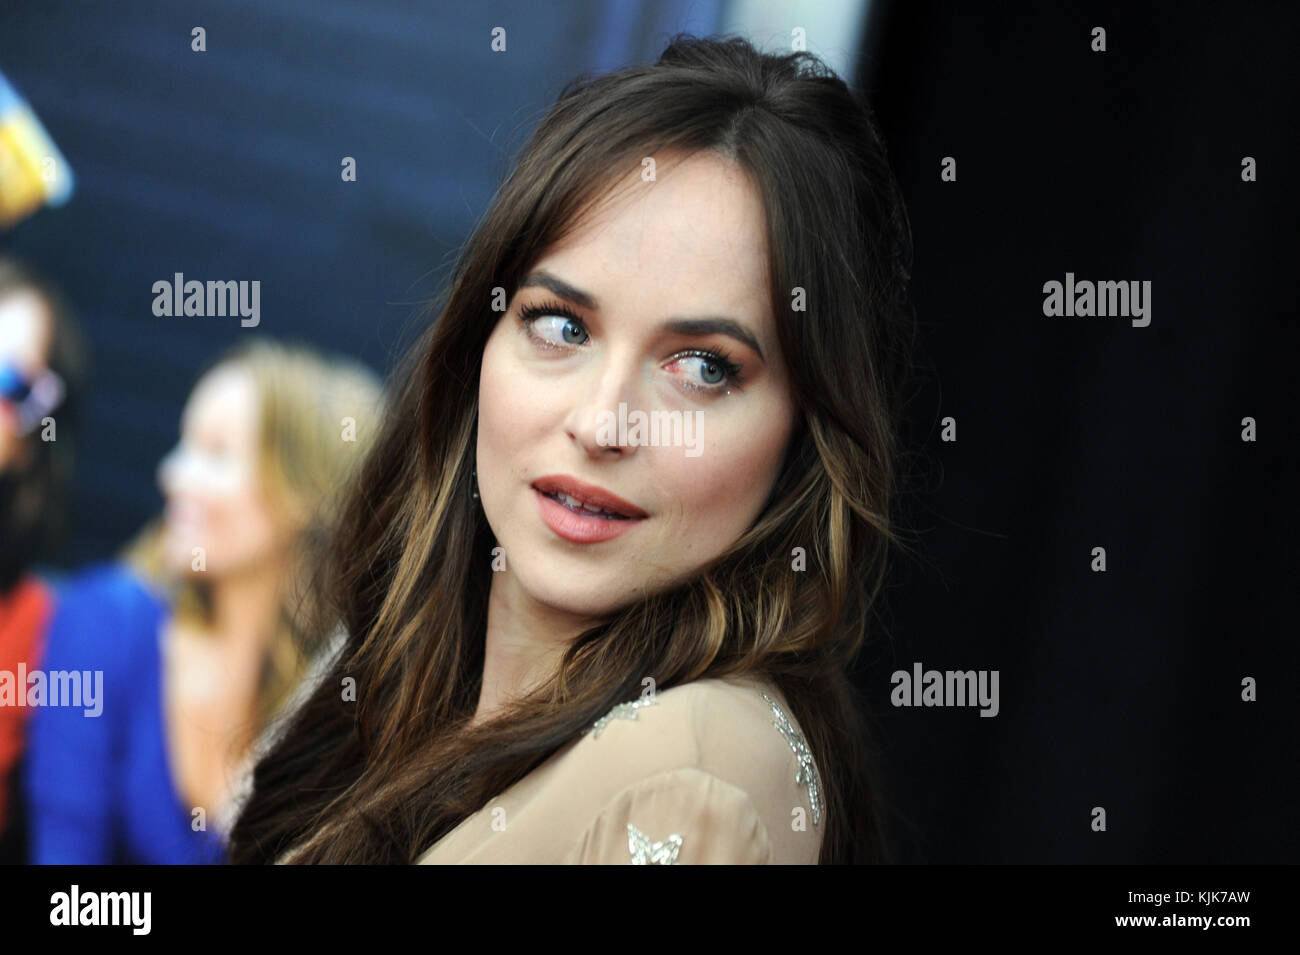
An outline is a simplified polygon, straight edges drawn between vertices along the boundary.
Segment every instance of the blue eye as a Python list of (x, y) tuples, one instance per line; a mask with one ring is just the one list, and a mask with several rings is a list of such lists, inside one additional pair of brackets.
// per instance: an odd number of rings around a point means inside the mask
[[(522, 305), (519, 310), (520, 320), (534, 339), (543, 347), (558, 348), (583, 345), (590, 337), (578, 315), (565, 305), (556, 302), (539, 305)], [(669, 367), (680, 366), (684, 361), (693, 360), (697, 365), (698, 381), (682, 381), (680, 385), (690, 391), (706, 395), (725, 394), (731, 386), (738, 388), (744, 379), (741, 366), (732, 361), (729, 354), (724, 352), (698, 349), (690, 349), (676, 354), (669, 363)], [(538, 331), (538, 327), (552, 330), (551, 336)]]
[(722, 382), (727, 377), (726, 371), (719, 362), (709, 360), (696, 356), (687, 356), (696, 358), (701, 362), (700, 369), (703, 375), (705, 382), (709, 384), (716, 384)]
[(520, 308), (520, 319), (534, 329), (539, 325), (545, 328), (549, 327), (554, 329), (559, 322), (560, 341), (556, 342), (544, 335), (538, 334), (539, 338), (550, 344), (581, 345), (588, 336), (577, 315), (562, 305), (538, 306), (525, 305)]
[(742, 379), (741, 367), (731, 361), (728, 354), (704, 350), (687, 350), (673, 359), (671, 365), (681, 365), (683, 361), (694, 361), (700, 377), (700, 383), (683, 382), (684, 386), (690, 390), (701, 392), (724, 392), (728, 384), (738, 387)]

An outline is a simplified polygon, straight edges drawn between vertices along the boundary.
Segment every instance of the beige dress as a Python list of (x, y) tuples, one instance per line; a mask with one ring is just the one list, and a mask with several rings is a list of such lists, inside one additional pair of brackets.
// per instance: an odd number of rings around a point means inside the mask
[(827, 820), (820, 775), (782, 694), (762, 675), (698, 680), (618, 705), (588, 730), (440, 839), (418, 859), (423, 864), (816, 864)]

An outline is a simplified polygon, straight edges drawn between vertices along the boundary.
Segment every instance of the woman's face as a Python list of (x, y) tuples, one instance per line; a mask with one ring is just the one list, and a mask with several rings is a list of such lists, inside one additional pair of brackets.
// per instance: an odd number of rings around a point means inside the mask
[[(19, 289), (0, 296), (0, 367), (11, 367), (30, 382), (46, 369), (45, 362), (50, 343), (50, 323), (45, 304), (38, 293), (25, 289)], [(0, 473), (11, 467), (21, 467), (26, 453), (23, 437), (20, 433), (20, 416), (17, 410), (6, 402), (0, 400)]]
[[(259, 470), (259, 395), (251, 372), (236, 363), (216, 366), (197, 383), (183, 413), (180, 443), (165, 457), (159, 468), (159, 484), (166, 500), (164, 546), (167, 564), (176, 571), (204, 573), (216, 577), (262, 570), (278, 555), (283, 535), (264, 495)], [(203, 548), (203, 570), (196, 568), (194, 548)]]
[[(483, 509), (506, 559), (500, 581), (511, 595), (582, 617), (597, 617), (688, 577), (731, 545), (759, 515), (777, 475), (796, 420), (768, 294), (764, 212), (759, 194), (740, 169), (711, 153), (682, 160), (658, 157), (657, 181), (637, 183), (603, 204), (594, 217), (536, 261), (487, 341), (480, 373), (477, 478)], [(629, 519), (608, 519), (553, 497), (563, 490), (593, 506), (616, 504)]]

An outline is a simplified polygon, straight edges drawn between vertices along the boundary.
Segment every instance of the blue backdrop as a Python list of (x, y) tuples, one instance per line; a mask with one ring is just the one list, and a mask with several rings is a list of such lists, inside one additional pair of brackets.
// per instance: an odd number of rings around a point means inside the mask
[[(176, 439), (181, 407), (201, 365), (244, 336), (257, 333), (305, 341), (352, 355), (384, 372), (504, 175), (510, 159), (565, 82), (579, 73), (653, 59), (672, 32), (714, 33), (722, 23), (723, 1), (430, 4), (403, 0), (331, 0), (186, 3), (183, 10), (162, 2), (6, 2), (0, 5), (0, 69), (32, 106), (73, 167), (78, 191), (65, 208), (42, 211), (0, 239), (0, 249), (32, 260), (69, 291), (94, 352), (92, 375), (78, 440), (79, 457), (66, 564), (109, 556), (162, 504), (153, 478), (156, 463)], [(241, 329), (238, 318), (154, 317), (152, 285), (178, 272), (199, 280), (261, 280), (261, 321), (257, 329)], [(356, 158), (357, 181), (341, 181), (341, 159)], [(193, 27), (206, 30), (206, 52), (191, 50)], [(506, 29), (506, 51), (491, 50), (493, 27)]]

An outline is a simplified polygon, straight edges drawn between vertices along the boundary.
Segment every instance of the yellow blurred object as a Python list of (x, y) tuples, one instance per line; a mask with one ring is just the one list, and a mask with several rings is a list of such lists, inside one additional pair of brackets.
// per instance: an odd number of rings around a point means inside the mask
[(0, 74), (0, 229), (10, 228), (45, 205), (59, 206), (71, 196), (73, 183), (71, 170), (28, 105)]

